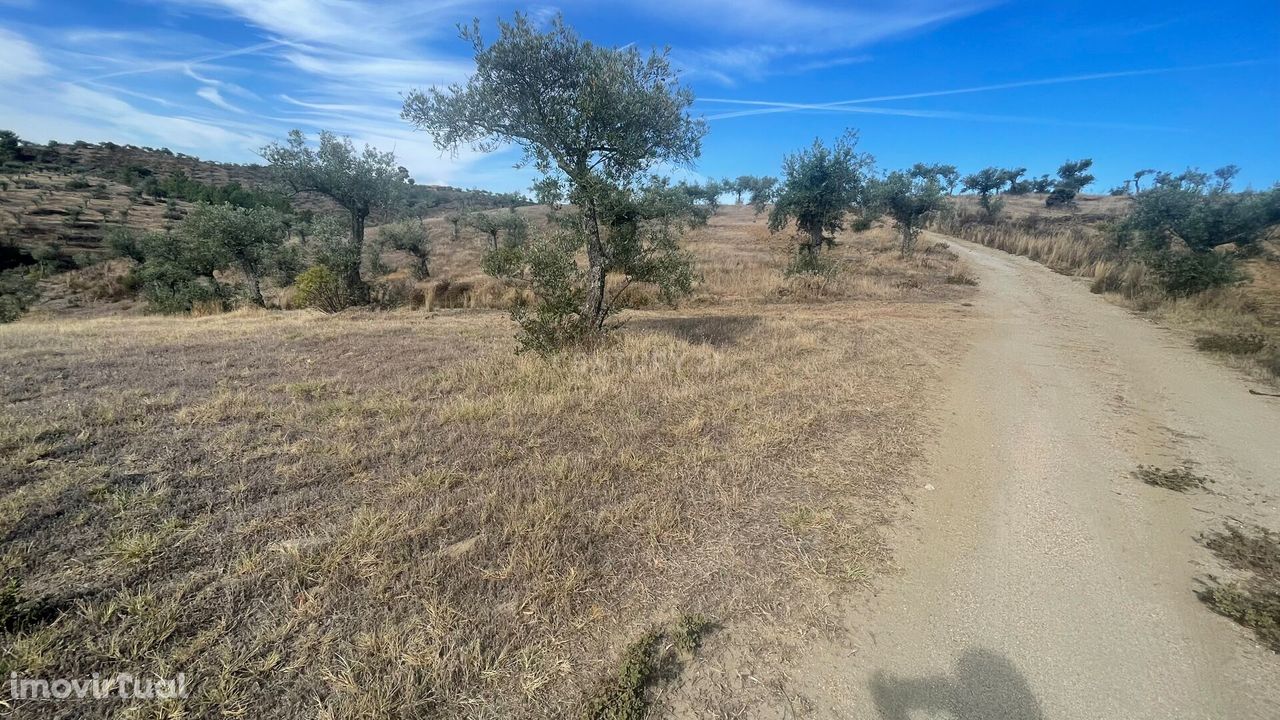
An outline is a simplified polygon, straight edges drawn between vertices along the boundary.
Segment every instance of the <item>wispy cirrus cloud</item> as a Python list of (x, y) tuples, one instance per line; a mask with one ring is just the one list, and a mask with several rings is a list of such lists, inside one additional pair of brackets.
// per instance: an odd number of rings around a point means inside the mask
[(45, 61), (40, 51), (31, 43), (16, 33), (0, 28), (0, 83), (12, 82), (46, 75), (52, 69)]
[(998, 4), (1002, 0), (873, 0), (852, 6), (791, 0), (654, 0), (643, 4), (645, 11), (696, 24), (705, 30), (711, 45), (699, 48), (678, 48), (674, 56), (689, 76), (705, 76), (727, 85), (784, 73), (807, 72), (826, 67), (833, 54), (861, 48), (971, 16)]
[[(1126, 70), (1070, 75), (949, 89), (873, 96), (846, 100), (812, 103), (730, 98), (699, 98), (699, 102), (749, 106), (753, 109), (718, 112), (705, 117), (710, 121), (752, 116), (802, 111), (853, 112), (871, 112), (909, 116), (1020, 122), (1048, 122), (1062, 124), (1067, 121), (1024, 117), (1002, 116), (942, 111), (857, 107), (871, 103), (951, 96), (1045, 86), (1157, 75), (1200, 70), (1235, 68), (1261, 64), (1259, 60), (1242, 61), (1186, 66)], [(1166, 129), (1170, 128), (1120, 123), (1068, 123), (1077, 125), (1134, 129)]]
[(237, 113), (244, 114), (246, 111), (226, 101), (216, 87), (208, 86), (200, 88), (196, 91), (196, 95), (204, 99), (219, 108)]

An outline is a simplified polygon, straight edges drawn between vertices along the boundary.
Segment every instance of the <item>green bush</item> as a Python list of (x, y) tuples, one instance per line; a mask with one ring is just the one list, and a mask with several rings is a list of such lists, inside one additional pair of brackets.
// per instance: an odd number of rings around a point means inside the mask
[(1241, 282), (1243, 278), (1232, 255), (1214, 252), (1181, 254), (1168, 251), (1148, 253), (1146, 263), (1154, 273), (1161, 287), (1170, 295), (1177, 297), (1189, 297), (1208, 290)]
[(316, 309), (326, 313), (336, 313), (349, 306), (343, 283), (333, 271), (322, 265), (316, 265), (309, 268), (298, 276), (295, 286), (295, 299), (298, 306)]
[(168, 262), (154, 262), (150, 260), (134, 270), (137, 285), (148, 302), (150, 311), (164, 313), (181, 313), (190, 312), (197, 306), (219, 303), (225, 299), (221, 287), (215, 285), (211, 279), (194, 275), (178, 265)]
[(38, 287), (35, 281), (27, 275), (24, 268), (13, 268), (0, 273), (0, 323), (7, 323), (18, 319), (39, 297)]

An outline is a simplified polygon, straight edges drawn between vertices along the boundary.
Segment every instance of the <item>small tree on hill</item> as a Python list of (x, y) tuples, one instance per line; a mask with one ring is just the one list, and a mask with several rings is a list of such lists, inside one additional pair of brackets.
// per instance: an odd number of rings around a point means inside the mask
[(956, 165), (942, 164), (915, 163), (909, 171), (913, 176), (923, 178), (931, 177), (936, 179), (939, 185), (945, 190), (948, 195), (954, 194), (955, 189), (961, 183), (961, 176)]
[(755, 177), (750, 187), (750, 193), (748, 201), (757, 216), (765, 212), (769, 203), (773, 201), (777, 194), (778, 178), (770, 176)]
[(1007, 181), (1005, 171), (994, 167), (987, 167), (976, 173), (967, 176), (962, 180), (963, 187), (966, 191), (978, 193), (979, 199), (979, 204), (988, 218), (994, 219), (999, 213), (1001, 207), (998, 202), (993, 201), (992, 196), (997, 194)]
[(12, 161), (18, 159), (20, 152), (20, 140), (18, 135), (10, 130), (0, 130), (0, 163)]
[(503, 220), (496, 215), (486, 212), (472, 212), (465, 217), (464, 222), (467, 226), (478, 231), (489, 238), (490, 250), (498, 250), (499, 236), (503, 229)]
[(1010, 168), (1002, 171), (1002, 175), (1004, 182), (1008, 185), (1006, 192), (1012, 195), (1020, 195), (1025, 194), (1030, 191), (1030, 183), (1021, 180), (1022, 176), (1026, 174), (1026, 168)]
[(832, 242), (824, 233), (834, 233), (843, 229), (846, 214), (862, 202), (866, 173), (874, 161), (869, 154), (857, 152), (857, 132), (849, 131), (829, 148), (818, 138), (808, 149), (786, 156), (783, 165), (784, 180), (769, 218), (770, 232), (779, 232), (791, 222), (806, 239), (799, 245), (799, 252), (813, 259), (825, 243)]
[(1141, 183), (1141, 179), (1144, 177), (1155, 174), (1157, 170), (1151, 169), (1143, 169), (1135, 172), (1132, 177), (1134, 193), (1142, 192)]
[[(518, 314), (527, 347), (550, 348), (601, 331), (620, 297), (606, 295), (606, 276), (612, 271), (631, 278), (643, 278), (673, 290), (681, 288), (688, 260), (670, 239), (643, 232), (629, 233), (630, 224), (608, 221), (606, 204), (634, 192), (643, 175), (657, 162), (688, 163), (698, 156), (706, 125), (687, 114), (694, 98), (662, 52), (643, 57), (635, 48), (612, 49), (581, 40), (558, 15), (547, 32), (540, 32), (527, 17), (517, 14), (513, 22), (500, 22), (498, 39), (486, 47), (477, 24), (462, 30), (475, 52), (476, 71), (464, 85), (411, 91), (405, 99), (402, 117), (432, 134), (437, 147), (455, 151), (462, 143), (488, 150), (509, 142), (522, 147), (524, 158), (566, 190), (571, 207), (563, 231), (541, 243), (527, 257), (527, 266), (541, 279), (533, 285), (540, 301), (531, 312)], [(578, 270), (576, 251), (585, 249), (586, 267)]]
[(415, 279), (421, 280), (430, 276), (429, 266), (432, 243), (430, 232), (419, 219), (407, 219), (384, 225), (378, 228), (379, 239), (388, 247), (405, 252), (411, 256), (414, 262), (412, 272)]
[(1058, 170), (1058, 180), (1055, 184), (1054, 189), (1046, 199), (1046, 206), (1073, 205), (1079, 191), (1094, 181), (1094, 176), (1088, 172), (1092, 165), (1092, 159), (1083, 159), (1075, 161), (1066, 161)]
[(935, 167), (918, 165), (907, 171), (894, 171), (883, 179), (871, 181), (868, 188), (869, 204), (873, 211), (889, 215), (897, 223), (901, 236), (900, 251), (903, 256), (911, 255), (920, 232), (931, 217), (941, 209), (946, 202), (939, 173)]
[(368, 299), (368, 288), (360, 274), (360, 260), (364, 253), (365, 224), (371, 213), (388, 208), (400, 198), (409, 181), (407, 170), (396, 163), (394, 154), (380, 152), (367, 145), (359, 152), (350, 140), (326, 131), (320, 132), (318, 149), (309, 147), (304, 133), (294, 129), (285, 144), (274, 143), (260, 150), (262, 157), (269, 163), (276, 178), (294, 193), (310, 192), (329, 197), (347, 212), (350, 223), (350, 241), (354, 247), (345, 266), (333, 268), (341, 277), (353, 302), (360, 303)]
[(1230, 192), (1232, 182), (1239, 173), (1241, 169), (1239, 166), (1232, 164), (1214, 170), (1213, 174), (1219, 184), (1213, 189), (1217, 192)]
[(1045, 194), (1051, 192), (1053, 188), (1053, 180), (1047, 173), (1040, 176), (1033, 178), (1028, 181), (1030, 188), (1030, 192), (1038, 194)]

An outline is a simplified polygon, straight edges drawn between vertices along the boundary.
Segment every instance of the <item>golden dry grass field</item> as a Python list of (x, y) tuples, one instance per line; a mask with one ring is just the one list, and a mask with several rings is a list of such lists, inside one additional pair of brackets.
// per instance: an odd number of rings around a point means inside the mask
[[(915, 460), (930, 431), (929, 407), (938, 370), (960, 352), (969, 295), (954, 254), (939, 246), (900, 260), (888, 228), (843, 237), (835, 252), (849, 264), (842, 279), (816, 287), (783, 279), (788, 239), (770, 236), (749, 209), (729, 207), (688, 238), (704, 280), (684, 306), (631, 311), (611, 341), (591, 352), (544, 360), (514, 353), (514, 326), (500, 309), (428, 308), (382, 312), (243, 311), (204, 317), (31, 317), (0, 328), (0, 561), (8, 586), (0, 675), (76, 677), (123, 672), (187, 677), (192, 695), (183, 700), (10, 707), (8, 712), (141, 717), (577, 717), (612, 687), (629, 646), (655, 630), (695, 628), (711, 651), (748, 633), (779, 655), (834, 626), (835, 611), (886, 565), (882, 531), (898, 514)], [(439, 231), (433, 281), (476, 278), (477, 239), (450, 240)], [(670, 630), (677, 663), (698, 643)], [(664, 700), (662, 684), (647, 692), (659, 708)]]

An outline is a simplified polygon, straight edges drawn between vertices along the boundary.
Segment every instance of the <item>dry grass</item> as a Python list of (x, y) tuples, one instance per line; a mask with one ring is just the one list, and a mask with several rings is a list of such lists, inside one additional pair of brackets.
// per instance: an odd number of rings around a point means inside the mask
[[(470, 310), (318, 313), (249, 310), (196, 318), (29, 319), (0, 328), (0, 370), (6, 378), (0, 422), (0, 567), (21, 584), (12, 626), (5, 629), (0, 675), (75, 677), (123, 672), (189, 677), (191, 698), (128, 707), (134, 717), (560, 717), (579, 714), (618, 668), (627, 647), (686, 616), (712, 617), (729, 627), (757, 627), (776, 643), (796, 643), (832, 624), (834, 605), (885, 562), (878, 527), (891, 520), (925, 433), (930, 383), (960, 337), (958, 302), (974, 290), (944, 281), (961, 270), (941, 251), (900, 261), (880, 235), (846, 239), (838, 250), (852, 274), (819, 302), (804, 301), (781, 280), (781, 245), (736, 207), (691, 239), (705, 279), (685, 309), (633, 312), (623, 333), (588, 355), (546, 360), (512, 354), (514, 328), (501, 311)], [(472, 253), (460, 247), (436, 265), (443, 277), (466, 277)], [(98, 701), (75, 708), (89, 717), (122, 712), (122, 705)], [(16, 711), (36, 716), (59, 708), (35, 703)]]

